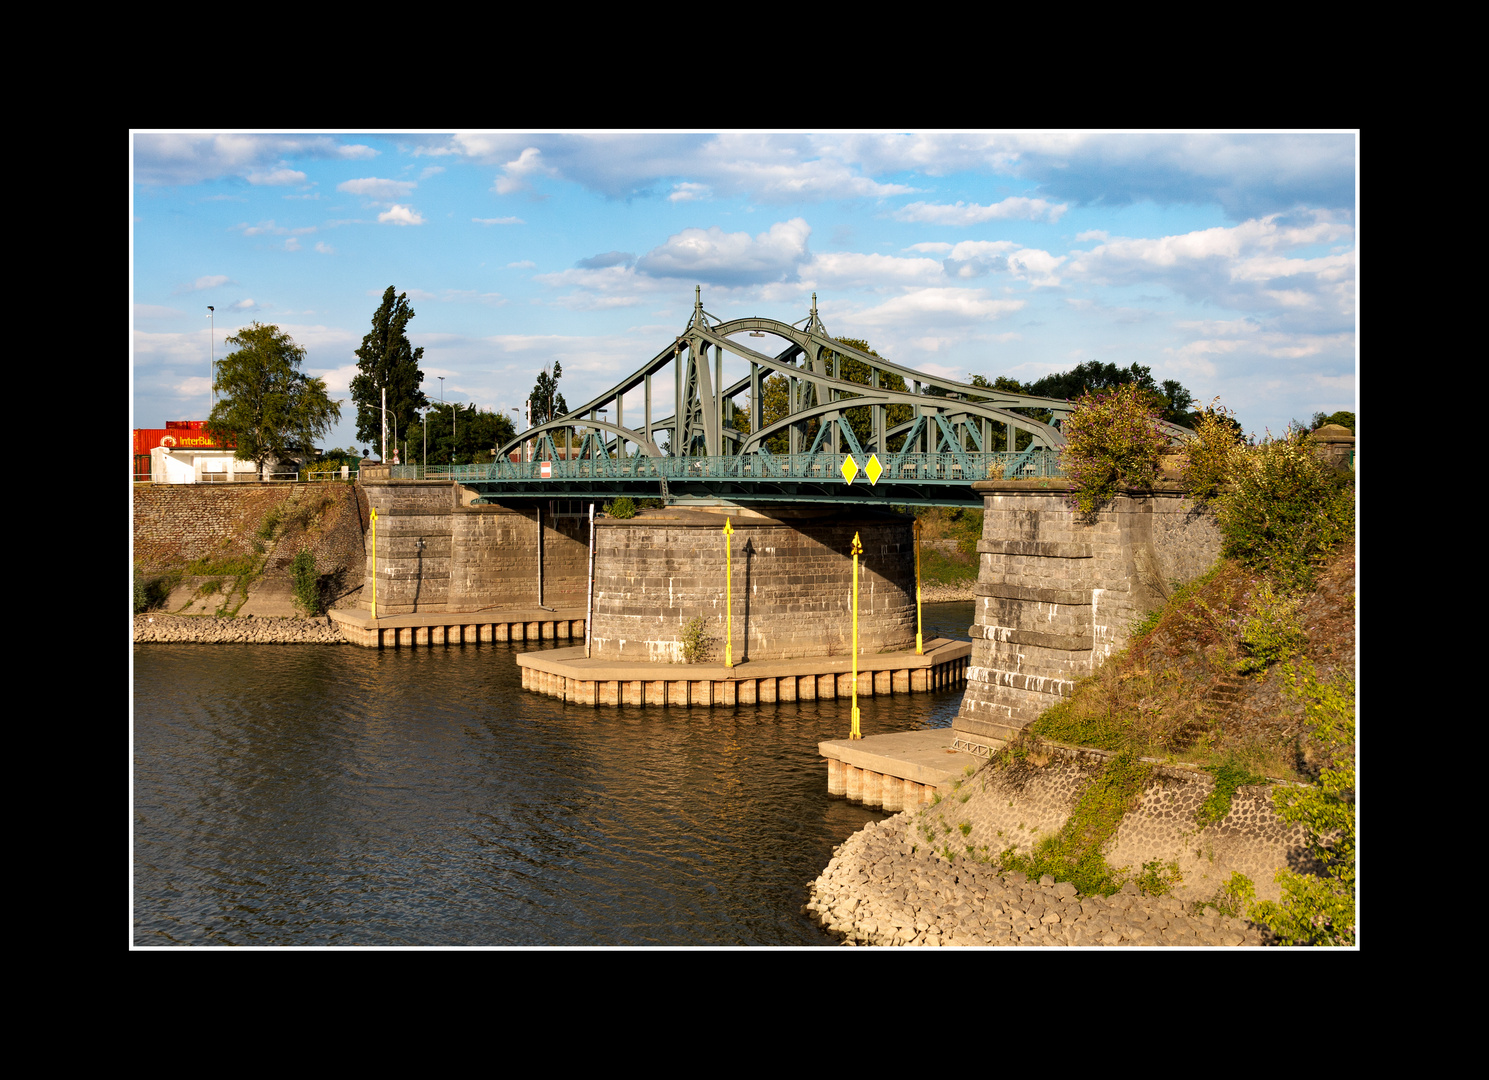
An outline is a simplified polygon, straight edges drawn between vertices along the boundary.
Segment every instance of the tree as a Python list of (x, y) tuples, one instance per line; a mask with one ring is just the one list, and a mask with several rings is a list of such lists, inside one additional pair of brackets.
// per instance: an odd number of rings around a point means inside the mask
[(557, 385), (562, 373), (560, 363), (555, 360), (551, 377), (545, 367), (538, 377), (530, 397), (531, 425), (537, 426), (563, 415), (569, 411), (563, 395), (557, 391)]
[[(510, 418), (500, 413), (480, 410), (474, 405), (443, 404), (434, 403), (427, 414), (428, 434), (428, 462), (435, 465), (456, 464), (490, 464), (494, 459), (491, 451), (515, 436), (515, 428)], [(409, 463), (423, 462), (425, 450), (425, 433), (420, 421), (416, 421), (408, 430), (404, 440), (406, 453), (404, 460)]]
[(208, 418), (207, 429), (215, 439), (236, 443), (236, 459), (254, 461), (257, 472), (262, 474), (266, 460), (284, 458), (292, 450), (311, 451), (315, 439), (328, 433), (340, 416), (340, 405), (328, 399), (324, 381), (308, 377), (298, 370), (306, 352), (277, 326), (255, 323), (225, 340), (236, 349), (219, 362), (214, 388), (220, 398)]
[[(788, 376), (774, 373), (762, 385), (762, 424), (766, 426), (785, 418), (789, 413)], [(828, 375), (833, 372), (835, 359), (840, 356), (839, 376), (842, 380), (868, 386), (871, 382), (871, 370), (869, 365), (853, 356), (825, 349), (818, 364), (825, 364)], [(872, 408), (866, 406), (857, 408), (845, 407), (842, 416), (862, 446), (872, 439)], [(908, 421), (914, 413), (909, 405), (889, 405), (886, 410), (885, 424), (888, 429)], [(902, 376), (881, 372), (880, 388), (903, 392), (907, 390)], [(788, 453), (788, 435), (782, 433), (764, 441), (772, 453)], [(821, 420), (814, 418), (804, 424), (802, 451), (806, 450), (816, 435)], [(877, 357), (877, 353), (864, 339), (838, 338), (842, 343)], [(845, 392), (839, 400), (848, 401), (854, 396)], [(814, 396), (807, 404), (817, 404)]]
[(1311, 423), (1307, 426), (1307, 430), (1314, 431), (1327, 424), (1334, 424), (1344, 427), (1353, 435), (1355, 427), (1355, 413), (1351, 411), (1338, 411), (1327, 415), (1320, 411), (1313, 415)]
[(357, 439), (382, 447), (382, 396), (385, 389), (389, 421), (388, 438), (393, 439), (395, 429), (400, 435), (415, 426), (417, 411), (429, 403), (421, 388), (423, 373), (419, 366), (424, 349), (412, 347), (406, 335), (406, 326), (416, 313), (409, 306), (406, 293), (395, 296), (394, 288), (389, 286), (372, 318), (372, 328), (356, 351), (359, 373), (350, 382), (351, 396), (357, 407)]

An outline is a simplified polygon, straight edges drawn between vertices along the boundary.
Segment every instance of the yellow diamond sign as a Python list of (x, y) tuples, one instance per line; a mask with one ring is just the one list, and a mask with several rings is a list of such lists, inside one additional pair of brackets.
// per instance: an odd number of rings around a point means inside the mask
[(883, 467), (879, 461), (876, 454), (872, 454), (867, 463), (864, 470), (869, 480), (871, 486), (876, 485), (878, 479), (883, 471)]
[(845, 480), (850, 486), (859, 471), (859, 467), (851, 454), (846, 455), (841, 470)]

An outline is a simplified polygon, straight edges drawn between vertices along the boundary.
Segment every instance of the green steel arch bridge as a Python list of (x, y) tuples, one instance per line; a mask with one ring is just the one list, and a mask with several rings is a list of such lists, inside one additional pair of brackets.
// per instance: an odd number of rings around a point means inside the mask
[[(492, 465), (456, 466), (442, 474), (480, 492), (482, 502), (516, 498), (567, 499), (661, 498), (673, 503), (708, 501), (788, 503), (832, 500), (881, 505), (981, 505), (970, 482), (987, 478), (1058, 476), (1058, 454), (1066, 439), (1059, 429), (1073, 403), (970, 385), (901, 366), (833, 338), (819, 318), (815, 293), (808, 317), (791, 324), (760, 317), (721, 320), (703, 311), (700, 289), (695, 289), (695, 306), (687, 327), (648, 361), (600, 395), (566, 414), (529, 428), (498, 449)], [(786, 379), (786, 414), (766, 423), (764, 382), (776, 374)], [(843, 378), (843, 360), (854, 359), (868, 369), (868, 384)], [(747, 365), (748, 374), (725, 385), (725, 357)], [(1045, 424), (1014, 408), (1046, 410), (1053, 418)], [(1193, 437), (1187, 429), (1167, 424), (1176, 440)], [(771, 338), (785, 345), (770, 352), (755, 348)], [(857, 416), (860, 438), (846, 413)]]

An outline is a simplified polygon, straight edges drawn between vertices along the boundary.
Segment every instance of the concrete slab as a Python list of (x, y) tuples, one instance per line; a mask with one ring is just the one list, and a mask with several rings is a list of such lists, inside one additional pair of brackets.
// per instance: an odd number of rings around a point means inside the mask
[[(517, 659), (518, 665), (577, 679), (601, 681), (649, 681), (659, 679), (701, 681), (753, 680), (796, 676), (849, 673), (853, 668), (852, 657), (814, 657), (784, 660), (748, 661), (725, 667), (722, 663), (702, 664), (633, 663), (597, 658), (585, 658), (583, 645), (521, 655)], [(913, 652), (881, 653), (858, 657), (859, 673), (933, 667), (970, 655), (972, 642), (938, 638), (924, 644), (921, 656)], [(393, 625), (393, 620), (383, 620), (381, 625)]]
[(292, 581), (285, 577), (263, 577), (250, 586), (248, 597), (238, 612), (238, 616), (284, 617), (297, 617), (300, 613), (294, 602)]
[(944, 790), (965, 777), (967, 766), (980, 764), (982, 759), (971, 753), (952, 749), (952, 729), (944, 728), (878, 735), (858, 740), (838, 739), (819, 742), (819, 752), (826, 758), (840, 760), (857, 768), (912, 781)]
[(491, 609), (473, 612), (434, 612), (391, 615), (373, 619), (369, 611), (356, 608), (337, 608), (327, 613), (333, 621), (362, 629), (457, 625), (462, 624), (536, 623), (561, 621), (584, 620), (586, 610), (582, 607), (549, 609), (530, 607)]

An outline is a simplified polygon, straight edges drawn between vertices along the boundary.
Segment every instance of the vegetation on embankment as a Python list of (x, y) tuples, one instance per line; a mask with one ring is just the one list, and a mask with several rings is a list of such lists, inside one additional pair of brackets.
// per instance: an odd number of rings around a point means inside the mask
[(966, 589), (968, 597), (978, 577), (979, 561), (976, 546), (982, 535), (984, 514), (982, 510), (962, 507), (920, 507), (913, 511), (921, 529), (920, 580), (924, 586), (944, 589), (951, 588)]
[[(1355, 811), (1354, 803), (1355, 577), (1353, 477), (1325, 465), (1300, 431), (1250, 445), (1238, 441), (1226, 412), (1214, 406), (1198, 423), (1198, 440), (1188, 450), (1184, 475), (1202, 510), (1213, 514), (1224, 539), (1224, 557), (1208, 574), (1177, 589), (1168, 602), (1133, 628), (1128, 647), (1079, 684), (1072, 695), (1047, 711), (989, 763), (995, 768), (1039, 754), (1041, 739), (1114, 753), (1077, 803), (1065, 827), (1028, 854), (1003, 852), (1002, 868), (1051, 875), (1083, 891), (1111, 892), (1122, 876), (1104, 863), (1100, 849), (1135, 802), (1146, 778), (1143, 758), (1190, 763), (1212, 773), (1216, 786), (1196, 817), (1199, 828), (1225, 819), (1237, 788), (1271, 779), (1305, 785), (1276, 788), (1272, 803), (1283, 821), (1305, 826), (1317, 873), (1277, 872), (1281, 902), (1256, 903), (1254, 885), (1238, 874), (1213, 902), (1265, 925), (1285, 944), (1350, 944), (1354, 943)], [(1146, 865), (1144, 891), (1163, 891), (1176, 869)], [(1090, 513), (1103, 496), (1094, 491), (1078, 511)]]
[[(318, 615), (348, 590), (361, 585), (363, 513), (355, 485), (334, 483), (269, 486), (227, 485), (215, 490), (176, 486), (166, 507), (135, 511), (134, 611), (230, 618), (241, 614), (251, 592), (269, 579), (284, 578), (301, 613)], [(187, 531), (180, 522), (187, 521), (195, 528)]]

